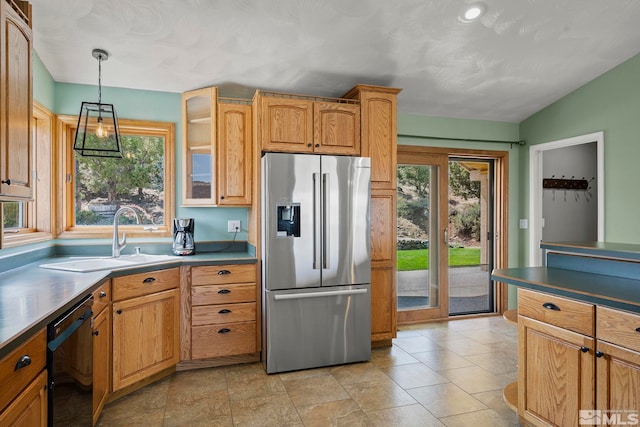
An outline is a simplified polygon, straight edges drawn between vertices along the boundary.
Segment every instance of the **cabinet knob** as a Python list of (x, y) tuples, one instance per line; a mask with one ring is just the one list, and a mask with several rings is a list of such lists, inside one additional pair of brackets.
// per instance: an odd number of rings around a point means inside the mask
[(102, 290), (99, 294), (99, 298), (103, 298), (107, 296), (107, 293), (103, 291)]
[(4, 184), (11, 185), (11, 179), (5, 179), (7, 180), (2, 180), (1, 183)]
[(216, 273), (219, 275), (227, 275), (232, 273), (228, 270), (221, 270)]
[(635, 331), (640, 333), (640, 327), (639, 327), (635, 329)]
[(312, 147), (312, 144), (310, 143), (306, 145), (309, 147)]
[(153, 277), (148, 277), (143, 280), (143, 283), (151, 283), (155, 281), (156, 279)]
[(223, 198), (224, 200), (224, 196), (220, 196), (221, 201)]
[(596, 357), (600, 358), (604, 356), (604, 353), (600, 351), (596, 351), (595, 354)]
[(227, 309), (223, 309), (218, 312), (220, 314), (226, 314), (231, 313), (231, 310)]
[(30, 365), (32, 361), (29, 355), (23, 355), (18, 361), (14, 367), (14, 371), (16, 371), (20, 369)]
[(228, 289), (222, 289), (218, 291), (218, 294), (228, 294), (232, 292)]
[(580, 348), (581, 352), (586, 353), (589, 351), (589, 348), (585, 346), (581, 346)]
[(122, 314), (122, 310), (121, 309), (117, 309), (119, 310), (116, 310), (117, 315), (118, 314)]
[(219, 330), (218, 333), (223, 334), (225, 334), (231, 332), (231, 330), (227, 328), (223, 328)]
[(320, 146), (319, 144), (315, 144), (316, 149), (317, 147), (321, 147)]
[(95, 331), (93, 331), (93, 335), (96, 336), (100, 335), (99, 334), (99, 331), (97, 330)]
[(559, 307), (555, 304), (550, 302), (547, 302), (542, 305), (545, 309), (548, 309), (556, 311), (561, 311)]

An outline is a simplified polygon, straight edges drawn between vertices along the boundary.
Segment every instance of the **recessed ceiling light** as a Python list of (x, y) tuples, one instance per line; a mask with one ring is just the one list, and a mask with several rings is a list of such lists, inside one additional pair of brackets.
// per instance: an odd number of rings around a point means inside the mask
[(486, 9), (486, 5), (481, 2), (477, 2), (468, 5), (463, 9), (458, 18), (461, 22), (465, 23), (469, 23), (475, 21), (481, 17), (485, 13)]

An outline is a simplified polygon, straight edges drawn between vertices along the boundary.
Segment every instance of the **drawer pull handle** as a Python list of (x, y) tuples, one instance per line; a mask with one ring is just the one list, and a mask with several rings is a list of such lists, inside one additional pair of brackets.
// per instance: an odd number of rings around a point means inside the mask
[(231, 330), (227, 328), (223, 328), (218, 331), (218, 333), (223, 334), (225, 334), (231, 332)]
[(143, 283), (151, 283), (155, 281), (156, 279), (153, 277), (148, 277), (143, 280)]
[(635, 331), (640, 333), (640, 327), (639, 327), (635, 329)]
[(596, 357), (600, 358), (604, 356), (604, 353), (600, 351), (596, 351), (595, 354)]
[(547, 302), (542, 305), (544, 308), (556, 311), (560, 311), (560, 309), (557, 305), (553, 303)]
[(586, 353), (589, 351), (589, 348), (585, 346), (581, 346), (580, 348), (581, 352)]
[(219, 275), (227, 275), (232, 273), (228, 270), (221, 270), (216, 273)]
[(231, 313), (231, 310), (227, 309), (223, 309), (219, 311), (219, 314), (226, 314)]
[(15, 366), (14, 371), (18, 371), (20, 369), (30, 365), (32, 361), (29, 355), (23, 355), (18, 361)]
[(227, 289), (222, 289), (218, 291), (218, 294), (227, 294), (231, 293), (231, 290)]
[(99, 298), (103, 298), (107, 296), (107, 293), (103, 291), (102, 290), (99, 294)]

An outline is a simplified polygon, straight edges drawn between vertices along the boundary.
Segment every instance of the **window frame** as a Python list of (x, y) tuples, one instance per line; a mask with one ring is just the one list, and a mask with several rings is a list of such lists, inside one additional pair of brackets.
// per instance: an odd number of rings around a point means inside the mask
[[(33, 193), (33, 201), (23, 201), (25, 212), (25, 227), (12, 230), (3, 230), (1, 238), (2, 242), (0, 246), (4, 248), (45, 241), (53, 239), (54, 220), (53, 213), (55, 178), (53, 157), (55, 150), (55, 114), (34, 100), (33, 105), (32, 129), (33, 171), (35, 175)], [(48, 130), (42, 133), (38, 132), (38, 122), (44, 123)]]
[[(94, 226), (75, 226), (75, 153), (73, 149), (73, 144), (79, 116), (61, 115), (57, 119), (58, 125), (59, 154), (61, 161), (60, 166), (58, 193), (62, 195), (57, 213), (58, 213), (57, 237), (62, 239), (69, 238), (103, 238), (112, 237), (113, 227), (108, 225)], [(140, 238), (149, 237), (172, 237), (172, 229), (171, 220), (175, 215), (175, 123), (171, 122), (148, 121), (129, 119), (118, 119), (118, 126), (121, 135), (164, 136), (164, 220), (165, 224), (154, 229), (149, 229), (149, 225), (119, 225), (120, 230), (126, 232), (128, 237)]]

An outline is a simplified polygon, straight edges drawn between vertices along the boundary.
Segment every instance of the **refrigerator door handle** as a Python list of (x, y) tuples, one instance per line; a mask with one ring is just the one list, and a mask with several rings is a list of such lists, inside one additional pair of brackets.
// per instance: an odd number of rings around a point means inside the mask
[(321, 257), (321, 234), (320, 224), (321, 208), (319, 199), (321, 190), (320, 187), (321, 186), (319, 173), (312, 173), (313, 185), (313, 257), (313, 269), (320, 269), (321, 261), (318, 257)]
[(329, 173), (324, 173), (322, 177), (322, 216), (323, 220), (322, 225), (322, 261), (323, 269), (329, 269), (329, 259), (328, 254), (330, 253), (329, 248), (329, 231), (330, 223), (329, 212), (330, 212), (328, 204), (329, 200), (328, 194), (329, 190)]
[(354, 289), (352, 290), (342, 290), (330, 291), (310, 292), (294, 294), (286, 294), (274, 295), (274, 300), (281, 300), (302, 299), (322, 297), (337, 296), (345, 296), (361, 294), (365, 294), (369, 291), (366, 289)]

